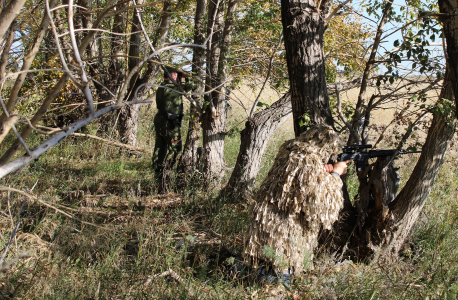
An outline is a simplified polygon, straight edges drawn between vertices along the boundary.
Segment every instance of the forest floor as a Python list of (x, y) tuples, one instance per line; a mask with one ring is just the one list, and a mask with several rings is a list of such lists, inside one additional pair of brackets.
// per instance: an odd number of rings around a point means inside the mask
[[(359, 299), (456, 299), (458, 295), (458, 201), (457, 139), (455, 138), (429, 198), (398, 260), (394, 264), (356, 263), (322, 249), (317, 249), (317, 258), (312, 268), (302, 274), (297, 274), (289, 284), (275, 281), (267, 283), (256, 276), (256, 270), (246, 269), (240, 274), (240, 259), (243, 248), (250, 204), (218, 196), (218, 188), (203, 191), (198, 176), (179, 191), (175, 186), (177, 178), (171, 177), (170, 188), (176, 191), (158, 196), (158, 188), (152, 176), (150, 154), (146, 152), (133, 154), (99, 141), (77, 137), (70, 137), (28, 166), (0, 180), (1, 185), (26, 192), (30, 197), (11, 190), (0, 193), (0, 234), (1, 255), (8, 249), (0, 274), (0, 299)], [(293, 137), (291, 121), (287, 121), (271, 140), (264, 156), (257, 184), (266, 176), (281, 143)], [(239, 134), (227, 136), (225, 158), (229, 170), (234, 165), (239, 144)], [(142, 148), (152, 149), (154, 142), (150, 121), (140, 124), (139, 138)], [(404, 184), (412, 171), (418, 155), (410, 155), (395, 161), (401, 167), (401, 177)], [(243, 130), (243, 110), (232, 104), (229, 125)], [(385, 108), (372, 124), (379, 125), (395, 113)], [(248, 106), (253, 96), (248, 89), (234, 92)], [(144, 108), (142, 120), (151, 120), (155, 112), (153, 108)], [(262, 101), (271, 105), (279, 96), (272, 91)], [(354, 174), (349, 177), (350, 194), (356, 193), (356, 180)], [(32, 139), (37, 145), (46, 138), (36, 134)], [(18, 232), (10, 242), (13, 229), (20, 221)], [(96, 128), (87, 127), (87, 133), (95, 133)]]

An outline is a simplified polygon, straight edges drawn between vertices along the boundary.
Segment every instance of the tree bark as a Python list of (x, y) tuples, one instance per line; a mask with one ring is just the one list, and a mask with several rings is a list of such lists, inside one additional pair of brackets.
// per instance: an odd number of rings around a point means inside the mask
[[(140, 104), (134, 105), (124, 106), (120, 111), (118, 127), (121, 140), (121, 142), (137, 148), (138, 144), (137, 135)], [(142, 11), (138, 15), (134, 9), (133, 15), (131, 32), (137, 32), (130, 35), (129, 55), (128, 64), (129, 70), (133, 69), (138, 64), (139, 60), (138, 58), (140, 54), (141, 36), (142, 35), (141, 30), (139, 15), (142, 16)], [(128, 100), (132, 99), (135, 92), (137, 78), (135, 76), (129, 83), (130, 89), (130, 93), (127, 97)], [(136, 4), (142, 5), (145, 0), (139, 0)], [(136, 9), (140, 11), (140, 8)]]
[(138, 140), (137, 138), (138, 126), (140, 104), (133, 104), (135, 105), (124, 106), (120, 111), (119, 115), (118, 130), (119, 128), (120, 141), (125, 144), (135, 147), (138, 147)]
[[(332, 0), (317, 1), (311, 0), (282, 0), (281, 4), (282, 20), (289, 78), (294, 122), (294, 127), (295, 135), (298, 136), (307, 129), (307, 124), (327, 124), (333, 126), (334, 124), (329, 104), (329, 98), (326, 86), (325, 71), (325, 59), (323, 49), (323, 37), (325, 30), (325, 13)], [(316, 3), (320, 3), (318, 7)]]
[[(79, 10), (79, 14), (81, 14), (82, 28), (93, 28), (93, 15), (94, 14), (90, 13), (93, 9), (94, 4), (92, 1), (86, 0), (79, 0), (79, 5), (82, 7), (87, 8), (85, 9), (78, 8)], [(89, 57), (93, 57), (97, 56), (98, 46), (98, 42), (100, 39), (96, 42), (97, 41), (91, 41), (89, 45), (86, 49), (87, 56)], [(81, 32), (82, 37), (81, 40), (85, 39)]]
[[(225, 144), (217, 139), (221, 139), (224, 141), (226, 114), (224, 109), (222, 117), (217, 110), (217, 98), (214, 100), (214, 93), (206, 93), (204, 97), (204, 102), (206, 105), (206, 109), (201, 117), (203, 141), (202, 156), (202, 162), (205, 173), (204, 178), (208, 180), (212, 180), (211, 176), (217, 172), (221, 173), (224, 166), (223, 155), (220, 146)], [(207, 33), (209, 40), (207, 48), (206, 71), (206, 83), (205, 90), (209, 91), (211, 87), (219, 84), (216, 79), (218, 69), (218, 65), (221, 49), (221, 43), (223, 23), (223, 10), (218, 6), (219, 2), (209, 1), (208, 6), (208, 14)], [(218, 166), (221, 169), (217, 170)]]
[[(203, 140), (204, 177), (209, 184), (215, 180), (219, 181), (224, 173), (225, 166), (224, 159), (224, 144), (227, 119), (226, 116), (226, 105), (225, 94), (222, 87), (219, 87), (206, 98), (209, 104), (202, 118)], [(220, 10), (211, 1), (209, 11), (211, 16), (217, 16), (209, 22), (209, 34), (214, 33), (212, 40), (217, 44), (212, 46), (209, 59), (207, 58), (209, 82), (212, 87), (219, 85), (227, 80), (228, 72), (228, 63), (227, 59), (230, 53), (234, 23), (233, 18), (238, 1), (234, 0), (228, 1), (224, 27), (221, 37), (218, 30), (223, 25), (220, 23), (222, 15)], [(214, 21), (216, 29), (212, 27)]]
[(241, 133), (241, 143), (237, 161), (229, 181), (225, 188), (221, 191), (220, 195), (231, 196), (242, 198), (250, 197), (260, 166), (262, 157), (265, 151), (268, 142), (271, 136), (292, 113), (291, 97), (289, 92), (280, 99), (273, 104), (268, 108), (256, 114), (245, 123), (245, 128)]
[(383, 242), (380, 254), (383, 259), (390, 261), (395, 259), (405, 240), (409, 234), (411, 229), (418, 217), (434, 184), (435, 179), (444, 161), (444, 157), (455, 131), (455, 121), (446, 120), (440, 113), (436, 113), (435, 115), (419, 160), (413, 172), (406, 185), (393, 202), (389, 204), (390, 213), (386, 219), (386, 224), (383, 229), (385, 230), (385, 238)]
[[(443, 32), (447, 43), (446, 56), (446, 60), (452, 77), (454, 95), (458, 95), (458, 28), (458, 2), (456, 1), (438, 0), (438, 2), (441, 14), (440, 19), (443, 24)], [(455, 115), (458, 116), (458, 98), (455, 96), (455, 102), (456, 108)]]
[(164, 43), (169, 30), (171, 19), (171, 1), (164, 1), (162, 11), (161, 18), (159, 23), (159, 27), (158, 27), (153, 40), (153, 44), (155, 47)]
[[(115, 96), (124, 81), (126, 71), (123, 67), (123, 63), (125, 51), (125, 37), (122, 35), (113, 35), (110, 40), (110, 53), (113, 57), (105, 64), (101, 63), (95, 65), (91, 70), (92, 77), (98, 77), (103, 86), (96, 84), (94, 85), (97, 90), (98, 100), (97, 110), (111, 105), (116, 100)], [(118, 5), (114, 9), (119, 12), (114, 16), (111, 31), (115, 33), (126, 33), (126, 12), (122, 12), (126, 5), (122, 0), (117, 0)], [(99, 121), (100, 126), (98, 130), (98, 134), (111, 132), (114, 126), (114, 116), (116, 116), (115, 112), (111, 112), (101, 117)], [(90, 30), (86, 35), (88, 36), (93, 34)], [(83, 42), (83, 44), (89, 45), (89, 42)], [(98, 54), (102, 57), (103, 53)]]
[[(181, 170), (185, 177), (188, 177), (196, 167), (197, 163), (197, 151), (199, 142), (200, 122), (200, 115), (197, 110), (191, 105), (189, 115), (189, 123), (187, 136), (182, 155), (179, 162), (179, 169)], [(205, 40), (205, 19), (207, 8), (207, 0), (197, 0), (195, 19), (194, 38), (194, 44), (204, 44)], [(203, 68), (205, 56), (205, 50), (201, 48), (195, 48), (193, 55), (193, 63), (192, 72), (198, 80), (197, 87), (194, 92), (199, 94), (204, 91), (204, 87), (202, 83), (205, 75), (205, 71)], [(192, 96), (197, 103), (201, 103), (201, 96)]]
[(3, 8), (0, 14), (0, 44), (3, 40), (3, 37), (10, 25), (14, 20), (19, 13), (23, 6), (25, 2), (25, 0), (11, 0), (7, 6)]

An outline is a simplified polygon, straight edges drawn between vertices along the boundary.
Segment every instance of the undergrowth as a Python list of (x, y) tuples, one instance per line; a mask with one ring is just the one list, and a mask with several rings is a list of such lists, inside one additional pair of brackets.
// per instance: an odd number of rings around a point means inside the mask
[[(454, 159), (448, 159), (441, 171), (428, 201), (396, 263), (392, 264), (356, 264), (325, 253), (318, 257), (314, 269), (295, 277), (291, 285), (275, 284), (262, 284), (256, 281), (249, 269), (239, 277), (234, 276), (242, 253), (249, 209), (249, 204), (218, 196), (216, 191), (204, 191), (192, 181), (180, 193), (157, 194), (158, 187), (152, 175), (150, 153), (133, 154), (91, 139), (69, 138), (30, 165), (2, 179), (0, 184), (25, 191), (38, 198), (33, 200), (14, 192), (2, 192), (0, 204), (0, 246), (3, 254), (15, 224), (20, 220), (19, 231), (11, 244), (5, 261), (14, 261), (1, 275), (0, 298), (9, 299), (456, 299), (458, 295), (458, 252), (457, 248), (458, 236), (458, 177)], [(272, 162), (279, 144), (287, 137), (275, 137), (265, 155), (261, 180)], [(152, 139), (149, 128), (140, 128), (142, 146), (150, 147)], [(229, 147), (238, 149), (237, 136), (227, 141)], [(402, 173), (403, 179), (408, 177), (408, 170)], [(37, 144), (42, 137), (34, 135)], [(409, 166), (408, 160), (402, 163)]]

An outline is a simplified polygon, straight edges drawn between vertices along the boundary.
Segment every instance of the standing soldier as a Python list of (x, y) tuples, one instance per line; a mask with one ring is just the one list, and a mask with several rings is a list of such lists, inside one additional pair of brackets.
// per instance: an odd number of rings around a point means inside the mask
[[(165, 192), (164, 185), (164, 169), (166, 165), (169, 167), (173, 166), (182, 150), (181, 129), (181, 122), (184, 115), (183, 108), (182, 93), (179, 92), (179, 88), (169, 78), (167, 72), (165, 72), (163, 81), (157, 91), (156, 96), (156, 103), (158, 111), (154, 119), (154, 124), (156, 136), (155, 145), (152, 161), (156, 179), (160, 184), (161, 190)], [(195, 86), (193, 82), (188, 79), (185, 74), (185, 84), (180, 84), (184, 73), (172, 68), (167, 68), (167, 70), (174, 81), (178, 83), (183, 90), (187, 92), (192, 90)]]

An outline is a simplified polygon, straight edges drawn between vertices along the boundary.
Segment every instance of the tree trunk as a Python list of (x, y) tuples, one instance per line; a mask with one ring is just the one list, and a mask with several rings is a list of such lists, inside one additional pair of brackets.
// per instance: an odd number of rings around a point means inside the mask
[[(443, 24), (443, 31), (447, 44), (446, 55), (446, 59), (449, 69), (451, 73), (453, 86), (454, 95), (458, 95), (458, 28), (458, 5), (457, 1), (438, 0), (438, 2), (441, 14), (440, 19)], [(458, 118), (458, 97), (455, 97), (456, 110), (455, 114)]]
[[(307, 129), (307, 124), (327, 124), (333, 126), (334, 123), (329, 105), (329, 98), (326, 86), (325, 71), (325, 59), (323, 51), (323, 37), (325, 30), (325, 23), (324, 14), (331, 1), (325, 0), (321, 2), (317, 2), (313, 0), (281, 0), (282, 18), (287, 62), (294, 122), (294, 127), (295, 135), (298, 136)], [(316, 3), (322, 3), (318, 8)]]
[(367, 219), (375, 216), (380, 213), (386, 216), (388, 209), (388, 204), (396, 197), (400, 183), (400, 177), (397, 169), (391, 161), (391, 157), (385, 157), (381, 158), (378, 158), (373, 167), (369, 167), (368, 169), (357, 173), (359, 183), (358, 192), (358, 200), (354, 202), (357, 214), (357, 223), (360, 235), (364, 232), (364, 227)]
[(119, 128), (120, 141), (125, 144), (136, 147), (138, 146), (137, 134), (138, 130), (139, 111), (140, 105), (136, 103), (135, 105), (131, 105), (123, 107), (120, 112), (119, 115), (118, 130)]
[(392, 260), (396, 258), (401, 247), (409, 234), (412, 227), (417, 219), (434, 184), (435, 179), (444, 161), (444, 157), (450, 142), (453, 137), (455, 130), (455, 121), (447, 121), (440, 113), (436, 113), (433, 120), (426, 142), (422, 149), (422, 153), (412, 175), (401, 192), (389, 206), (390, 212), (386, 219), (385, 232), (385, 239), (382, 244), (381, 257), (387, 260)]
[[(435, 179), (443, 163), (446, 151), (455, 131), (456, 120), (437, 111), (434, 115), (421, 155), (407, 183), (400, 193), (393, 199), (398, 187), (396, 170), (391, 166), (385, 169), (386, 163), (381, 160), (377, 161), (369, 176), (360, 181), (361, 186), (359, 191), (360, 197), (371, 194), (363, 200), (359, 200), (356, 206), (358, 210), (360, 230), (359, 232), (354, 231), (356, 225), (347, 227), (343, 231), (339, 231), (337, 226), (344, 224), (342, 220), (346, 217), (346, 222), (350, 223), (356, 219), (356, 212), (351, 205), (347, 211), (341, 213), (341, 219), (333, 226), (338, 237), (339, 245), (341, 249), (347, 241), (351, 240), (350, 247), (357, 256), (357, 259), (364, 261), (368, 259), (391, 261), (395, 260), (411, 229), (417, 219), (434, 184)], [(442, 90), (439, 99), (456, 100), (453, 89), (456, 82), (451, 73), (451, 65), (449, 60)], [(380, 41), (380, 36), (388, 15), (391, 9), (392, 1), (388, 1), (385, 5), (383, 16), (378, 28), (371, 56), (366, 67), (366, 71), (367, 75), (375, 58), (375, 53)], [(367, 84), (367, 77), (365, 74), (358, 102), (357, 109), (362, 108), (365, 97), (365, 88)], [(449, 47), (453, 47), (458, 39), (454, 38), (451, 42), (447, 41), (447, 53)], [(444, 22), (444, 35), (447, 29)], [(353, 118), (358, 122), (358, 115)], [(351, 239), (348, 234), (354, 234)], [(457, 57), (456, 51), (453, 55)]]
[[(132, 105), (128, 106), (125, 106), (120, 110), (118, 126), (121, 142), (133, 146), (138, 146), (138, 142), (137, 137), (140, 105)], [(139, 87), (143, 84), (150, 83), (157, 74), (158, 69), (157, 66), (149, 65), (147, 71), (140, 77), (134, 76), (129, 84), (128, 88), (129, 92), (124, 101), (129, 101), (134, 99), (135, 95), (140, 98), (144, 96), (147, 89), (143, 88), (139, 90)], [(140, 54), (140, 47), (142, 44), (141, 35), (142, 37), (140, 22), (138, 15), (134, 10), (131, 32), (139, 32), (131, 35), (129, 50), (129, 70), (131, 70), (138, 64), (139, 60), (132, 57), (138, 57)], [(165, 40), (169, 29), (171, 17), (170, 11), (172, 7), (170, 1), (165, 1), (163, 7), (159, 26), (154, 36), (153, 45), (162, 44)], [(137, 1), (137, 5), (142, 5), (145, 0)], [(140, 15), (142, 15), (142, 8), (136, 8), (140, 11)], [(145, 50), (149, 49), (148, 46)]]
[[(183, 153), (179, 163), (179, 168), (186, 177), (192, 173), (197, 164), (197, 151), (199, 142), (200, 122), (200, 116), (197, 110), (191, 105), (189, 116), (189, 123), (186, 141), (184, 147)], [(194, 44), (204, 44), (205, 40), (205, 21), (207, 2), (206, 0), (197, 0), (195, 19), (194, 40)], [(205, 70), (203, 68), (205, 56), (205, 50), (201, 48), (194, 48), (192, 73), (197, 75), (196, 77), (200, 82), (196, 82), (198, 86), (194, 92), (195, 93), (202, 93), (204, 90), (203, 82), (205, 74)], [(192, 96), (197, 103), (201, 103), (201, 96)]]
[(25, 2), (25, 0), (11, 0), (8, 5), (7, 5), (1, 10), (0, 15), (0, 45), (3, 41), (3, 37), (10, 25), (14, 20), (19, 13), (23, 6)]
[[(95, 3), (91, 1), (87, 0), (79, 0), (79, 5), (85, 8), (87, 10), (79, 8), (79, 14), (81, 14), (82, 26), (82, 28), (93, 28), (93, 15), (87, 11), (92, 11)], [(97, 50), (98, 52), (97, 45), (98, 47), (97, 41), (92, 40), (89, 45), (86, 49), (86, 55), (89, 57), (96, 57), (97, 55)], [(81, 35), (83, 35), (81, 40), (83, 40), (84, 36), (82, 32)]]
[[(419, 160), (411, 176), (403, 189), (389, 205), (389, 213), (386, 217), (381, 214), (378, 221), (377, 235), (371, 235), (377, 239), (379, 233), (383, 233), (380, 248), (375, 258), (379, 257), (383, 260), (394, 260), (418, 217), (434, 184), (435, 179), (444, 161), (444, 157), (450, 142), (454, 135), (457, 115), (445, 115), (437, 109), (434, 114), (433, 120)], [(458, 92), (458, 85), (456, 80), (458, 73), (458, 18), (456, 14), (458, 7), (456, 1), (448, 1), (438, 0), (439, 4), (443, 26), (443, 32), (447, 41), (447, 69), (442, 90), (439, 99), (454, 100), (456, 109), (458, 109), (458, 100), (456, 96)]]
[[(116, 100), (115, 96), (122, 84), (126, 75), (126, 71), (123, 67), (123, 63), (125, 51), (125, 36), (121, 35), (114, 35), (110, 40), (110, 53), (113, 57), (106, 64), (107, 66), (101, 70), (104, 67), (104, 63), (96, 65), (91, 71), (92, 77), (99, 76), (103, 86), (95, 84), (99, 102), (96, 109), (101, 109), (110, 105)], [(101, 117), (99, 121), (100, 126), (97, 133), (106, 133), (110, 134), (114, 127), (116, 112), (112, 112)], [(126, 33), (126, 12), (120, 12), (113, 17), (112, 33)], [(119, 5), (114, 8), (117, 11), (121, 11), (125, 8), (126, 4), (119, 0), (118, 1)], [(99, 52), (100, 57), (104, 55)]]
[(226, 187), (222, 190), (221, 195), (238, 197), (243, 198), (250, 196), (253, 187), (260, 167), (262, 157), (268, 142), (271, 136), (292, 113), (291, 97), (288, 92), (280, 99), (273, 104), (268, 108), (256, 114), (246, 122), (245, 128), (241, 133), (241, 144), (236, 164), (229, 181)]
[[(224, 174), (225, 165), (224, 160), (224, 145), (226, 125), (227, 121), (226, 116), (226, 103), (225, 98), (226, 96), (220, 87), (210, 94), (209, 104), (202, 119), (203, 139), (204, 177), (208, 183), (221, 179)], [(229, 0), (225, 19), (225, 23), (221, 38), (219, 36), (219, 30), (213, 30), (221, 28), (219, 24), (222, 15), (216, 6), (211, 2), (209, 11), (211, 16), (216, 15), (215, 21), (216, 28), (211, 28), (213, 22), (209, 22), (209, 34), (215, 32), (213, 37), (217, 45), (212, 45), (210, 56), (207, 60), (209, 67), (208, 75), (210, 79), (211, 86), (219, 85), (226, 81), (228, 73), (228, 63), (227, 59), (229, 55), (234, 25), (233, 18), (238, 1)], [(215, 15), (215, 9), (218, 10)]]
[[(396, 259), (399, 251), (419, 215), (434, 184), (435, 179), (444, 161), (444, 157), (450, 142), (454, 135), (455, 131), (456, 120), (444, 115), (440, 112), (435, 112), (433, 118), (425, 143), (422, 148), (422, 152), (411, 176), (402, 190), (392, 202), (388, 204), (389, 211), (386, 215), (378, 213), (378, 218), (374, 218), (374, 222), (367, 230), (372, 232), (372, 240), (366, 241), (371, 250), (376, 250), (371, 245), (379, 245), (380, 251), (375, 253), (376, 255), (375, 260), (379, 256), (384, 260), (390, 261)], [(440, 99), (454, 99), (450, 74), (448, 70), (447, 72), (440, 97)]]
[[(338, 220), (333, 227), (334, 234), (325, 234), (320, 243), (330, 247), (331, 251), (346, 251), (346, 245), (350, 248), (356, 260), (363, 261), (370, 259), (376, 260), (391, 261), (395, 260), (411, 229), (417, 219), (434, 184), (435, 179), (443, 163), (446, 151), (455, 131), (456, 120), (444, 116), (440, 113), (435, 113), (420, 157), (408, 181), (400, 193), (393, 199), (399, 185), (397, 171), (392, 165), (385, 169), (386, 161), (379, 159), (372, 170), (365, 186), (367, 190), (360, 188), (359, 193), (368, 195), (369, 203), (359, 203), (361, 199), (353, 206), (348, 200), (341, 212)], [(451, 87), (450, 76), (447, 71), (444, 87), (439, 98), (453, 99), (453, 92)], [(356, 230), (357, 226), (361, 229)]]
[[(133, 146), (137, 148), (138, 144), (137, 135), (140, 104), (123, 106), (120, 112), (118, 125), (121, 142)], [(132, 69), (138, 64), (139, 60), (138, 58), (140, 54), (141, 36), (142, 36), (139, 15), (141, 16), (142, 12), (140, 8), (136, 8), (140, 13), (138, 15), (134, 9), (131, 32), (137, 32), (130, 35), (129, 57), (128, 62), (129, 71)], [(136, 83), (137, 78), (135, 75), (129, 84), (130, 92), (126, 100), (134, 99)], [(139, 0), (136, 4), (142, 5), (145, 0)]]
[[(217, 123), (217, 121), (222, 121), (218, 111), (217, 101), (214, 97), (214, 93), (207, 93), (204, 97), (204, 103), (208, 104), (201, 118), (203, 139), (202, 163), (205, 170), (205, 178), (211, 179), (212, 173), (217, 172), (221, 173), (224, 166), (223, 155), (222, 151), (218, 151), (222, 143), (218, 139), (224, 140), (224, 135), (225, 125), (226, 120), (225, 109), (223, 111), (224, 122)], [(209, 91), (211, 87), (219, 84), (216, 79), (218, 69), (218, 65), (221, 49), (221, 42), (223, 23), (223, 15), (222, 11), (213, 0), (208, 3), (208, 14), (207, 33), (209, 40), (207, 48), (206, 73), (206, 86), (204, 90)], [(217, 170), (218, 166), (221, 169)]]
[[(157, 66), (149, 64), (148, 69), (139, 76), (133, 76), (133, 79), (128, 82), (123, 82), (127, 73), (135, 67), (139, 61), (138, 57), (141, 53), (141, 45), (145, 47), (144, 51), (148, 51), (149, 47), (142, 45), (142, 35), (140, 21), (136, 10), (142, 15), (142, 7), (137, 9), (133, 11), (131, 32), (137, 32), (130, 35), (129, 46), (128, 70), (122, 68), (124, 57), (124, 37), (120, 36), (115, 36), (112, 41), (111, 46), (112, 55), (116, 55), (120, 56), (111, 59), (106, 77), (104, 79), (104, 85), (114, 92), (118, 91), (123, 84), (127, 84), (127, 88), (128, 92), (123, 101), (128, 101), (133, 100), (135, 96), (142, 98), (148, 89), (145, 88), (138, 90), (141, 85), (152, 81), (157, 74)], [(119, 118), (116, 124), (121, 142), (133, 146), (138, 146), (137, 135), (138, 131), (139, 113), (140, 105), (124, 106), (119, 112)], [(153, 45), (163, 42), (168, 32), (170, 21), (170, 1), (165, 1), (163, 5), (163, 12), (161, 16), (160, 24), (153, 38)], [(114, 17), (113, 31), (121, 33), (126, 32), (125, 17), (123, 13)], [(113, 115), (107, 116), (101, 120), (101, 131), (106, 131), (111, 130), (113, 121)], [(114, 98), (106, 89), (100, 86), (96, 85), (101, 100), (105, 102)], [(141, 5), (145, 2), (143, 1), (137, 1), (137, 5)], [(98, 107), (103, 107), (109, 104), (105, 103)], [(122, 9), (123, 5), (117, 8)]]

